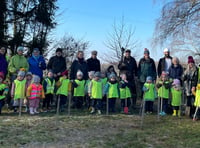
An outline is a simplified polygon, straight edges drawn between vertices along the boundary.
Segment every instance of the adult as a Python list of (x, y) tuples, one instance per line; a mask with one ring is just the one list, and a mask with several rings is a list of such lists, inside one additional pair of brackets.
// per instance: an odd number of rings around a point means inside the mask
[(76, 58), (73, 62), (71, 66), (70, 75), (70, 79), (74, 80), (75, 78), (76, 80), (76, 75), (78, 71), (81, 71), (83, 74), (83, 79), (86, 80), (88, 79), (88, 67), (87, 63), (84, 59), (84, 55), (83, 51), (78, 51)]
[[(150, 57), (150, 53), (148, 49), (146, 47), (144, 50), (144, 57), (140, 59), (138, 66), (138, 76), (140, 83), (141, 89), (142, 91), (142, 88), (145, 82), (147, 77), (150, 76), (151, 76), (153, 81), (155, 81), (157, 76), (155, 63), (153, 59), (151, 58)], [(143, 96), (143, 93), (142, 94)]]
[(23, 54), (24, 50), (24, 47), (20, 46), (17, 49), (17, 54), (12, 57), (11, 57), (8, 67), (9, 72), (11, 76), (11, 81), (13, 81), (16, 77), (19, 70), (20, 72), (21, 67), (22, 68), (26, 71), (30, 70), (29, 69), (29, 65), (27, 60)]
[(48, 61), (47, 69), (52, 71), (54, 75), (55, 80), (57, 81), (61, 75), (61, 73), (65, 71), (66, 69), (66, 61), (64, 57), (62, 55), (62, 50), (61, 48), (57, 48), (56, 51), (56, 55), (50, 58), (49, 63)]
[(125, 55), (122, 61), (120, 61), (118, 65), (118, 69), (120, 70), (120, 74), (124, 73), (125, 75), (126, 73), (127, 79), (130, 83), (131, 84), (132, 84), (130, 88), (132, 101), (132, 103), (133, 107), (136, 103), (136, 98), (137, 94), (136, 93), (135, 80), (135, 76), (137, 76), (137, 64), (135, 58), (131, 56), (131, 50), (126, 50), (125, 53)]
[(188, 64), (186, 69), (183, 74), (183, 79), (185, 91), (187, 97), (186, 110), (186, 115), (190, 116), (192, 119), (192, 115), (193, 115), (195, 110), (194, 103), (195, 97), (192, 93), (191, 89), (197, 86), (198, 78), (198, 70), (196, 66), (195, 67), (195, 62), (192, 56), (189, 56), (188, 59)]
[(32, 74), (37, 75), (39, 76), (42, 81), (43, 74), (43, 70), (47, 69), (46, 68), (45, 58), (44, 60), (43, 56), (40, 55), (40, 52), (38, 48), (34, 48), (32, 54), (32, 55), (28, 60), (29, 66), (29, 70)]
[(1, 71), (4, 75), (5, 77), (7, 75), (8, 71), (7, 72), (8, 67), (8, 63), (6, 57), (6, 48), (5, 47), (1, 47), (0, 50), (0, 73)]
[(100, 60), (97, 59), (97, 51), (92, 51), (91, 54), (91, 58), (87, 59), (88, 69), (88, 71), (93, 71), (97, 72), (101, 71), (101, 70)]
[(173, 57), (172, 60), (172, 64), (169, 69), (169, 78), (174, 79), (179, 79), (181, 82), (182, 85), (182, 78), (183, 70), (182, 66), (181, 66), (178, 58), (177, 57)]
[(164, 57), (159, 59), (157, 70), (159, 78), (164, 70), (166, 73), (169, 73), (169, 69), (172, 63), (172, 57), (170, 56), (170, 52), (168, 48), (165, 48), (163, 52), (164, 52)]

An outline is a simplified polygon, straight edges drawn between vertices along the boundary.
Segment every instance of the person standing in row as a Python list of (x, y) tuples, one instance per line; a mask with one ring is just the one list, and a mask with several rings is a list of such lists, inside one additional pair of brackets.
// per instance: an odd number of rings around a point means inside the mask
[(8, 71), (7, 72), (8, 67), (8, 63), (6, 57), (6, 48), (5, 47), (1, 47), (0, 50), (0, 64), (1, 62), (0, 67), (0, 73), (1, 71), (4, 75), (5, 77), (7, 75)]
[(87, 59), (88, 71), (95, 71), (96, 72), (101, 71), (101, 67), (100, 62), (97, 58), (97, 51), (92, 51), (91, 54), (91, 58)]

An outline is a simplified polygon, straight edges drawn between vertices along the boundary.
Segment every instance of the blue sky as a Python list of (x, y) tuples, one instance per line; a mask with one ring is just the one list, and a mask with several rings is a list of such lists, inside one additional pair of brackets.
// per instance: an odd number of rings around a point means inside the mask
[(59, 12), (63, 13), (57, 19), (59, 24), (56, 29), (56, 37), (60, 38), (65, 34), (69, 34), (74, 36), (74, 37), (79, 39), (83, 38), (85, 40), (90, 42), (89, 51), (93, 50), (97, 50), (101, 54), (109, 49), (104, 45), (108, 35), (108, 32), (112, 32), (112, 26), (115, 21), (119, 23), (123, 16), (124, 16), (126, 24), (135, 27), (135, 38), (141, 41), (141, 46), (136, 49), (142, 57), (142, 52), (145, 47), (149, 48), (152, 54), (150, 55), (154, 58), (158, 58), (160, 54), (155, 54), (154, 50), (151, 47), (151, 40), (153, 33), (156, 19), (160, 16), (160, 10), (164, 2), (158, 2), (154, 3), (154, 0), (57, 0), (60, 8)]

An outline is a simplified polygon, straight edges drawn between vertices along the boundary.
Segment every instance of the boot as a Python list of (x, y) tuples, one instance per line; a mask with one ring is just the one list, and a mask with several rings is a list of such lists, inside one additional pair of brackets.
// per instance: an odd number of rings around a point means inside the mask
[(180, 110), (176, 111), (178, 112), (178, 117), (182, 116), (181, 115), (181, 111)]
[(190, 115), (190, 107), (187, 106), (185, 110), (185, 115), (189, 117)]
[(34, 115), (33, 107), (30, 107), (30, 114), (33, 115)]
[(91, 109), (90, 113), (93, 114), (95, 111), (94, 107), (91, 107)]
[(101, 110), (98, 110), (98, 114), (101, 115)]
[(38, 114), (39, 112), (38, 113), (37, 108), (33, 108), (34, 113)]
[(176, 116), (177, 112), (176, 110), (173, 110), (173, 112), (172, 116)]

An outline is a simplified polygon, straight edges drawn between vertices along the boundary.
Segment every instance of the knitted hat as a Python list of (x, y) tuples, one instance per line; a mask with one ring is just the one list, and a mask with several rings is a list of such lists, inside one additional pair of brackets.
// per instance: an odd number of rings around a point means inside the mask
[(33, 52), (39, 52), (39, 48), (35, 48), (34, 47)]
[(195, 62), (192, 56), (188, 56), (188, 64), (191, 63), (195, 63)]
[(95, 72), (96, 71), (89, 71), (88, 74), (90, 76), (94, 76)]
[(147, 76), (146, 81), (147, 82), (148, 81), (152, 81), (152, 77), (151, 76)]
[(48, 75), (49, 72), (53, 73), (53, 72), (50, 68), (47, 73)]
[(31, 72), (27, 72), (26, 75), (26, 76), (30, 75), (28, 76), (32, 76), (32, 73)]
[(162, 51), (165, 52), (170, 52), (168, 48), (166, 48)]
[(114, 78), (116, 78), (115, 72), (114, 74), (113, 72), (109, 75), (109, 79)]
[(17, 76), (21, 76), (24, 77), (25, 75), (25, 71), (19, 71)]
[(40, 81), (40, 77), (36, 75), (34, 75), (32, 81), (34, 83), (39, 83)]
[(4, 73), (2, 72), (0, 72), (0, 78), (4, 79)]
[(78, 70), (76, 75), (79, 76), (83, 76), (83, 73), (79, 70)]
[(95, 72), (94, 77), (99, 77), (100, 78), (101, 77), (101, 73), (99, 72)]
[(149, 50), (146, 48), (144, 48), (144, 54), (150, 54)]
[(95, 50), (90, 53), (93, 55), (97, 55), (97, 50), (96, 52)]
[(57, 52), (62, 52), (62, 49), (61, 48), (57, 48), (56, 51)]
[(178, 79), (174, 79), (172, 85), (180, 85), (180, 80)]
[(63, 75), (68, 76), (68, 70), (66, 70), (62, 72), (61, 75), (63, 76), (65, 76)]
[(24, 47), (23, 46), (19, 46), (17, 49), (17, 53), (19, 51), (24, 51)]

